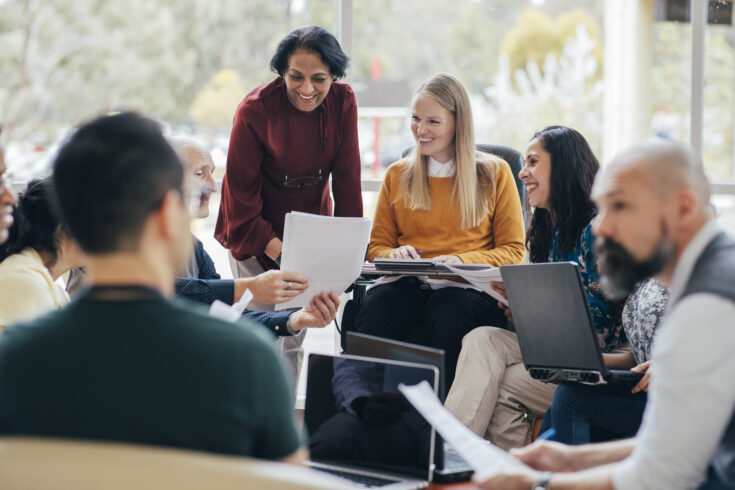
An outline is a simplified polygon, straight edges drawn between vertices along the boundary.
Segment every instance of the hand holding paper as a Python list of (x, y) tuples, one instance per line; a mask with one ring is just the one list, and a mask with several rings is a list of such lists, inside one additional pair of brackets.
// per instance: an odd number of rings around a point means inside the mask
[(488, 478), (497, 474), (506, 469), (526, 466), (506, 452), (477, 436), (451, 414), (441, 403), (435, 395), (427, 382), (424, 381), (416, 385), (412, 386), (399, 385), (399, 389), (415, 408), (460, 455), (473, 469), (476, 474), (476, 479)]
[(314, 297), (322, 292), (334, 291), (341, 294), (359, 276), (370, 236), (371, 220), (367, 218), (349, 218), (322, 216), (296, 212), (286, 214), (284, 234), (281, 269), (299, 273), (308, 278), (308, 286), (305, 292), (283, 303), (276, 305), (277, 310), (308, 306)]

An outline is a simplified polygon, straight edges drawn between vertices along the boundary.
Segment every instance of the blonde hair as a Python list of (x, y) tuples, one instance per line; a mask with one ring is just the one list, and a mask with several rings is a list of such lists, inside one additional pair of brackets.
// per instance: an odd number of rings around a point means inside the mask
[[(456, 171), (452, 179), (451, 201), (458, 203), (461, 217), (461, 227), (466, 230), (479, 225), (487, 214), (490, 197), (495, 193), (495, 173), (497, 160), (488, 154), (477, 151), (475, 147), (472, 113), (469, 98), (461, 82), (453, 75), (440, 73), (423, 82), (414, 93), (414, 101), (417, 96), (424, 94), (431, 96), (434, 100), (451, 113), (455, 121), (455, 154), (454, 159)], [(429, 188), (428, 163), (430, 157), (419, 154), (418, 143), (406, 158), (408, 163), (402, 176), (401, 183), (406, 206), (413, 210), (427, 210), (431, 208), (432, 201)]]

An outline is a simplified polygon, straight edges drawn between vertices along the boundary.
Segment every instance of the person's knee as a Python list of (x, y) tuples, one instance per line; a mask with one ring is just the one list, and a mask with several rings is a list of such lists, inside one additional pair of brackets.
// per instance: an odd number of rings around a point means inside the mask
[(492, 344), (491, 340), (493, 327), (476, 327), (465, 335), (462, 340), (462, 348), (470, 350), (484, 350), (483, 347), (488, 348), (492, 348)]
[(501, 328), (484, 326), (482, 327), (477, 327), (473, 329), (462, 338), (462, 349), (475, 350), (484, 353), (489, 352), (499, 356), (506, 357), (502, 354), (509, 350), (509, 345), (517, 344), (514, 334)]

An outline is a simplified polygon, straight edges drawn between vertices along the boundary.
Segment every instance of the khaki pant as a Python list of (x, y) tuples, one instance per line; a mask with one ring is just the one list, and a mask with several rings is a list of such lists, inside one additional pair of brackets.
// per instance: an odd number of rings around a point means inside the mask
[[(302, 346), (305, 336), (306, 328), (297, 335), (291, 336), (279, 337), (277, 341), (283, 357), (287, 363), (293, 377), (295, 387), (298, 386), (298, 382), (303, 360), (304, 352)], [(247, 278), (257, 276), (265, 271), (254, 257), (241, 261), (236, 260), (228, 251), (228, 257), (234, 278)], [(252, 302), (248, 305), (248, 309), (259, 311), (274, 311), (274, 305), (263, 303)]]
[(556, 386), (532, 379), (523, 364), (519, 345), (515, 334), (503, 329), (492, 327), (480, 327), (473, 330), (463, 338), (455, 379), (445, 402), (446, 408), (475, 433), (484, 437), (503, 449), (525, 446), (531, 440), (531, 427), (524, 414), (528, 412), (541, 417), (551, 404)]

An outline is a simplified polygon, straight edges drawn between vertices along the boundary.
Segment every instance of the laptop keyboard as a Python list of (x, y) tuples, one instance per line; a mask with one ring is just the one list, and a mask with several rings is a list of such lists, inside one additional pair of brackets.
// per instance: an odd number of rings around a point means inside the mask
[(367, 487), (380, 487), (396, 483), (396, 480), (390, 480), (382, 478), (352, 473), (350, 472), (333, 469), (319, 467), (315, 467), (314, 469), (335, 475), (352, 481)]

